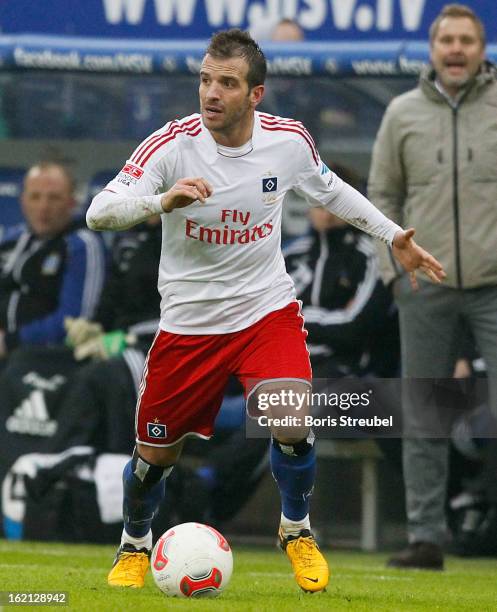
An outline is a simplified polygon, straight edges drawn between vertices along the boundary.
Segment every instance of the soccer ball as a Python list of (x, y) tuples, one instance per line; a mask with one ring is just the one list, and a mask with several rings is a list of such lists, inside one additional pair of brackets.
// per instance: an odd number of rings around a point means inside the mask
[(232, 552), (226, 539), (213, 527), (198, 523), (190, 522), (181, 524), (171, 528), (160, 537), (152, 551), (151, 562), (152, 573), (156, 584), (160, 590), (169, 596), (186, 597), (215, 597), (221, 593), (227, 585), (231, 577), (233, 566)]

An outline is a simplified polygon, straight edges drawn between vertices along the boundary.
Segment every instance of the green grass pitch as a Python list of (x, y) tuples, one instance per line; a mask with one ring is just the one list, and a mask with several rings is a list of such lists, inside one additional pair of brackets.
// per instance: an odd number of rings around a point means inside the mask
[[(179, 600), (164, 597), (155, 586), (149, 573), (145, 588), (137, 590), (111, 588), (106, 585), (106, 576), (116, 549), (107, 546), (30, 543), (16, 543), (0, 540), (0, 591), (67, 591), (69, 595), (69, 606), (36, 606), (37, 610), (50, 609), (117, 612), (126, 611), (192, 610), (200, 612), (215, 610), (219, 612), (272, 612), (301, 610), (362, 611), (452, 611), (464, 610), (478, 612), (497, 610), (497, 560), (463, 560), (449, 557), (446, 572), (386, 570), (384, 566), (386, 555), (325, 551), (331, 568), (332, 576), (326, 593), (311, 595), (302, 593), (293, 581), (289, 563), (283, 553), (275, 549), (234, 547), (234, 573), (228, 589), (220, 598), (212, 600)], [(23, 606), (17, 609), (34, 609), (34, 607)]]

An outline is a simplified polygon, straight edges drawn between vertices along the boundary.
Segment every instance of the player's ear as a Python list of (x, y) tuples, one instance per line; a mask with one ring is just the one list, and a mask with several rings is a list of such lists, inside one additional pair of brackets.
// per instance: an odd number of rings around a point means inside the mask
[(264, 96), (265, 90), (265, 86), (263, 85), (257, 85), (252, 88), (250, 95), (251, 100), (254, 108), (261, 102)]

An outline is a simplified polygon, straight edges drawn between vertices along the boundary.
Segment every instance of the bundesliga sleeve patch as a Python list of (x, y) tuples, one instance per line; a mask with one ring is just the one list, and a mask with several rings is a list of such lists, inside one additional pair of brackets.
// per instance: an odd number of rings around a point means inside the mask
[(130, 163), (128, 163), (122, 168), (121, 172), (130, 176), (136, 179), (140, 179), (144, 172), (143, 169), (140, 168)]
[(117, 181), (129, 187), (132, 185), (136, 185), (137, 181), (142, 177), (144, 173), (143, 169), (128, 162), (122, 169), (119, 173), (117, 177)]
[(277, 181), (278, 181), (277, 177), (271, 177), (267, 178), (263, 178), (262, 181), (262, 189), (263, 193), (276, 192), (277, 190)]
[(167, 437), (166, 425), (157, 423), (147, 422), (147, 435), (151, 438), (159, 439), (163, 439)]

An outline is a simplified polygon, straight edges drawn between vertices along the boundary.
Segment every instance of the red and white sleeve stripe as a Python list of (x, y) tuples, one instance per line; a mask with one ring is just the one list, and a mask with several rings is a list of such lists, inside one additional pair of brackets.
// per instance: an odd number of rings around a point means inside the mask
[(175, 121), (169, 122), (164, 129), (158, 133), (154, 133), (139, 145), (130, 159), (131, 162), (138, 166), (143, 168), (153, 155), (160, 149), (176, 138), (180, 134), (185, 134), (192, 137), (196, 136), (202, 131), (200, 117), (197, 116), (189, 120), (183, 122)]
[(305, 127), (301, 122), (291, 119), (287, 119), (264, 113), (260, 113), (261, 128), (270, 131), (285, 131), (299, 134), (305, 141), (309, 147), (313, 158), (316, 165), (319, 165), (319, 155), (316, 146), (312, 137)]

